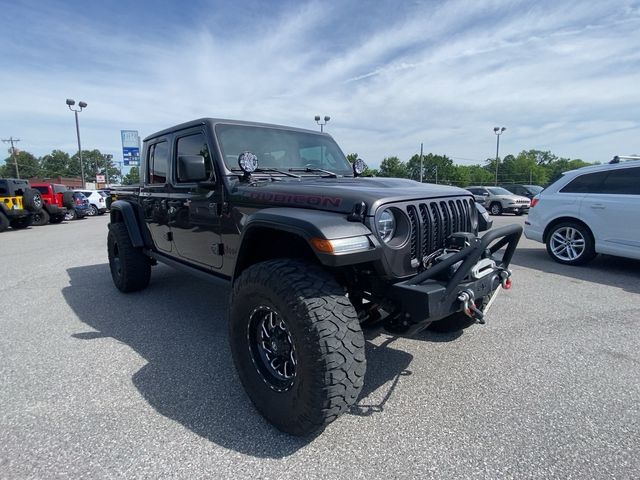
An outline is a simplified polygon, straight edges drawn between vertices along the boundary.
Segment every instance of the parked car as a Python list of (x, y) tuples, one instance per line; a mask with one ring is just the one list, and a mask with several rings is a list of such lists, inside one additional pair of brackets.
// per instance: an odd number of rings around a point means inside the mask
[(90, 205), (89, 201), (85, 195), (82, 192), (72, 191), (74, 203), (72, 207), (68, 209), (67, 213), (65, 215), (64, 219), (68, 221), (83, 218), (89, 214), (90, 209)]
[(43, 182), (37, 182), (30, 185), (41, 193), (44, 205), (41, 212), (35, 213), (33, 221), (33, 225), (41, 226), (50, 223), (59, 223), (63, 221), (68, 209), (74, 206), (73, 192), (64, 185), (60, 184), (54, 184)]
[(492, 215), (500, 215), (503, 213), (514, 213), (518, 216), (528, 212), (531, 202), (529, 198), (522, 196), (516, 195), (501, 187), (470, 186), (465, 188), (474, 195), (476, 202), (480, 203), (488, 209)]
[(531, 199), (542, 191), (544, 187), (536, 185), (516, 184), (504, 184), (500, 187), (504, 188), (514, 194), (526, 197)]
[(640, 161), (627, 162), (586, 167), (568, 172), (533, 199), (529, 216), (525, 224), (525, 234), (527, 238), (546, 244), (548, 254), (557, 262), (572, 265), (584, 264), (600, 253), (640, 259)]
[(105, 200), (105, 196), (96, 190), (74, 190), (75, 192), (79, 192), (83, 194), (89, 201), (89, 210), (88, 215), (90, 216), (103, 215), (107, 210)]
[(0, 179), (0, 232), (6, 231), (10, 226), (14, 229), (21, 229), (26, 228), (32, 225), (34, 214), (41, 211), (43, 206), (43, 201), (40, 193), (36, 190), (31, 188), (29, 184), (26, 180), (16, 179)]

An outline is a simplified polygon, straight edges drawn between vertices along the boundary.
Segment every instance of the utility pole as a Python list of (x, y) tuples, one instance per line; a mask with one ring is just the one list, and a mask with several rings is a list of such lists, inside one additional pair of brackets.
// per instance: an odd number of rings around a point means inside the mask
[(438, 184), (438, 166), (436, 163), (435, 168), (435, 183)]
[(15, 155), (15, 149), (14, 142), (18, 142), (22, 140), (16, 139), (12, 137), (8, 138), (10, 139), (2, 139), (2, 142), (11, 144), (10, 151), (11, 157), (14, 163), (14, 164), (16, 171), (16, 178), (20, 179), (18, 165), (16, 156)]
[(423, 143), (421, 143), (420, 154), (420, 181), (422, 184), (423, 180)]
[(107, 188), (109, 187), (109, 164), (114, 155), (109, 154), (106, 154), (105, 157), (105, 162), (106, 160), (105, 167), (105, 175), (106, 175), (105, 179), (105, 183)]

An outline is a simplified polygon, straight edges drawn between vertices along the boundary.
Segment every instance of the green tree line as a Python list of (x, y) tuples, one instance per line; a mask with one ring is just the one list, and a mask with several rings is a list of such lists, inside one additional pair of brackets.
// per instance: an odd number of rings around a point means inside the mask
[[(16, 178), (19, 172), (20, 178), (31, 178), (80, 177), (81, 173), (80, 162), (78, 153), (72, 154), (59, 150), (54, 150), (50, 153), (38, 158), (29, 152), (21, 150), (15, 154), (15, 159), (10, 156), (5, 159), (5, 164), (0, 167), (0, 178)], [(82, 161), (84, 168), (85, 180), (89, 182), (95, 182), (97, 175), (105, 175), (108, 169), (109, 177), (109, 183), (123, 182), (138, 183), (138, 169), (132, 168), (130, 172), (120, 179), (120, 171), (108, 155), (102, 153), (98, 149), (82, 151)], [(18, 171), (16, 172), (16, 162)]]
[[(559, 157), (548, 151), (528, 150), (515, 155), (507, 155), (498, 162), (498, 183), (510, 183), (533, 184), (545, 186), (559, 178), (563, 172), (586, 166), (590, 164), (579, 159), (571, 159)], [(495, 181), (496, 159), (487, 159), (484, 164), (468, 165), (455, 164), (452, 158), (445, 155), (429, 153), (422, 157), (423, 182), (440, 183), (459, 186), (480, 185), (493, 185)], [(387, 157), (383, 159), (378, 169), (367, 169), (365, 176), (405, 178), (420, 181), (420, 155), (416, 154), (404, 162), (396, 156)], [(358, 156), (354, 153), (347, 156), (348, 160), (353, 163)]]

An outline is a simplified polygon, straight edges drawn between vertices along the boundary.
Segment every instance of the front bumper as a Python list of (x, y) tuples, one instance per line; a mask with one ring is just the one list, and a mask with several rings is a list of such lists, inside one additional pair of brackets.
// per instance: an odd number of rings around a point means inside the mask
[(510, 205), (504, 208), (503, 207), (503, 212), (508, 213), (520, 213), (518, 212), (526, 213), (528, 212), (530, 207), (527, 205), (522, 204), (524, 205)]
[[(463, 291), (478, 299), (491, 295), (509, 276), (508, 268), (522, 233), (522, 227), (518, 225), (510, 225), (489, 231), (481, 238), (476, 237), (470, 245), (444, 260), (410, 279), (393, 285), (391, 289), (391, 295), (400, 305), (403, 325), (411, 332), (419, 331), (431, 322), (439, 320), (464, 309), (464, 305), (459, 298)], [(494, 265), (487, 267), (479, 274), (475, 271), (478, 265), (486, 265), (494, 261)], [(496, 254), (506, 246), (502, 256)]]

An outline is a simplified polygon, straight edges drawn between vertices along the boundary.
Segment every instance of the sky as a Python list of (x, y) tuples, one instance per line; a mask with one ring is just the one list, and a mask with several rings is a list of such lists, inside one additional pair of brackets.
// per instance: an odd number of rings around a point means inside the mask
[(79, 117), (83, 149), (99, 149), (121, 160), (120, 129), (138, 130), (143, 137), (163, 128), (200, 117), (232, 118), (318, 129), (314, 115), (331, 116), (326, 128), (346, 153), (358, 153), (372, 168), (392, 154), (406, 160), (424, 145), (424, 151), (448, 155), (461, 164), (481, 163), (496, 152), (494, 126), (507, 127), (500, 139), (500, 156), (530, 149), (550, 150), (557, 155), (593, 162), (640, 151), (640, 0), (593, 2), (471, 0), (429, 1), (195, 1), (0, 1), (2, 24), (0, 31), (0, 137), (20, 137), (19, 148), (40, 156), (58, 148), (73, 153), (77, 148), (74, 118), (65, 104), (66, 97), (89, 103)]

